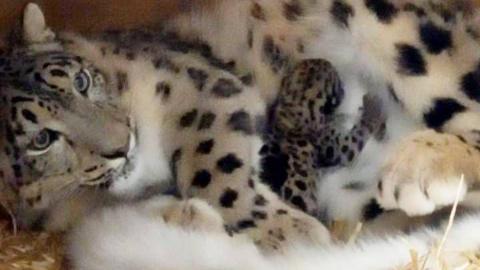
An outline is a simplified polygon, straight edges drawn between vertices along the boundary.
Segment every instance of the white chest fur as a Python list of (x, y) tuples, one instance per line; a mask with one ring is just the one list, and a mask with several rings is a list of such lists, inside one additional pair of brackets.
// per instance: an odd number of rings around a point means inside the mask
[(163, 125), (163, 120), (165, 113), (158, 99), (154, 99), (155, 84), (159, 75), (157, 70), (148, 67), (148, 65), (136, 65), (129, 67), (129, 86), (132, 93), (128, 97), (131, 109), (131, 115), (135, 123), (137, 144), (134, 150), (134, 158), (132, 166), (133, 170), (126, 176), (116, 180), (112, 186), (111, 191), (118, 195), (125, 196), (134, 196), (138, 194), (146, 187), (153, 185), (158, 186), (167, 186), (172, 178), (169, 162), (168, 154), (165, 148), (165, 139), (166, 135)]

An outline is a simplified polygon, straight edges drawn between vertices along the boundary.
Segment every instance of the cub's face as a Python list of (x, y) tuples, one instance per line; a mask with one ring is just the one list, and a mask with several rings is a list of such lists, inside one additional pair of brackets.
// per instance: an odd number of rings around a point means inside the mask
[(0, 60), (0, 200), (19, 215), (26, 211), (47, 209), (54, 203), (84, 187), (108, 185), (114, 178), (128, 173), (128, 155), (130, 147), (130, 129), (127, 115), (117, 107), (118, 93), (114, 91), (109, 91), (109, 79), (89, 63), (77, 56), (62, 52), (47, 52), (36, 54), (17, 54)]

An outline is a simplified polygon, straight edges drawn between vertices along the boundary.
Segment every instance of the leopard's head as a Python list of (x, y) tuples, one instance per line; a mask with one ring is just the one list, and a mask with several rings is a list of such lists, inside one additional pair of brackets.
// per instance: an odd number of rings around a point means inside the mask
[(35, 22), (35, 26), (25, 30), (27, 47), (14, 51), (0, 59), (0, 203), (7, 204), (16, 215), (22, 216), (24, 212), (44, 210), (82, 188), (107, 186), (118, 175), (126, 174), (128, 170), (128, 153), (132, 146), (128, 115), (118, 108), (118, 92), (108, 90), (109, 79), (90, 63), (81, 57), (63, 51), (60, 45), (54, 42), (54, 36), (46, 26), (41, 12), (36, 5), (29, 5), (26, 10), (24, 21)]

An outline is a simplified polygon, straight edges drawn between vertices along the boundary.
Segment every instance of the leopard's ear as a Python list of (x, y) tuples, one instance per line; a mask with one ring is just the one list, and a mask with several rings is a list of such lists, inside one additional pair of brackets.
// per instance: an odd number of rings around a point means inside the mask
[(30, 3), (25, 7), (23, 15), (22, 34), (22, 39), (26, 46), (31, 47), (37, 47), (41, 48), (54, 46), (58, 48), (59, 44), (56, 40), (56, 36), (54, 32), (47, 26), (44, 14), (41, 9), (36, 3)]

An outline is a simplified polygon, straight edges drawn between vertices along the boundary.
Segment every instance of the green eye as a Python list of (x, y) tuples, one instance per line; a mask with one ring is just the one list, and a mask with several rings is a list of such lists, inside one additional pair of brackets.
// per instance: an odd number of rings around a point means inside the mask
[(80, 71), (80, 72), (76, 74), (74, 79), (73, 81), (73, 85), (76, 90), (84, 96), (90, 87), (90, 77), (88, 73), (84, 71)]
[(58, 135), (56, 132), (49, 129), (43, 129), (35, 135), (36, 136), (32, 139), (31, 146), (32, 150), (39, 151), (47, 149), (58, 137)]

